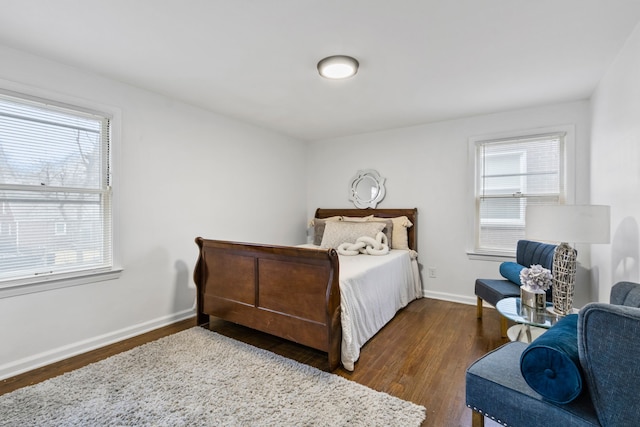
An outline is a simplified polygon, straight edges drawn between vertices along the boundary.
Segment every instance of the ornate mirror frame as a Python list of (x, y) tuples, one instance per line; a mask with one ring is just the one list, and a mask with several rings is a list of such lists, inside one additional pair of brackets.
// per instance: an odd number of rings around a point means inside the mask
[(358, 170), (357, 174), (351, 179), (349, 187), (349, 200), (353, 202), (356, 207), (361, 209), (372, 208), (376, 208), (377, 204), (385, 197), (385, 189), (384, 184), (385, 180), (376, 170), (370, 169), (364, 170)]

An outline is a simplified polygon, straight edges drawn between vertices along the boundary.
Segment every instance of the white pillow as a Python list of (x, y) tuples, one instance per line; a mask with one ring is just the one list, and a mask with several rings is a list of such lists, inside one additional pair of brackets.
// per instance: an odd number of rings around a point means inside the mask
[(405, 216), (400, 217), (391, 218), (393, 223), (393, 227), (391, 247), (394, 249), (398, 249), (409, 250), (408, 241), (408, 234), (407, 229), (413, 225), (409, 219)]
[(379, 222), (347, 222), (341, 221), (339, 222), (326, 222), (322, 241), (320, 246), (323, 248), (336, 248), (343, 243), (354, 243), (360, 237), (366, 236), (368, 237), (375, 238), (378, 232), (382, 231), (386, 224)]
[(342, 221), (342, 216), (335, 216), (326, 218), (323, 219), (315, 218), (310, 221), (310, 225), (314, 227), (314, 239), (313, 244), (319, 246), (322, 240), (325, 228), (326, 223), (332, 221)]

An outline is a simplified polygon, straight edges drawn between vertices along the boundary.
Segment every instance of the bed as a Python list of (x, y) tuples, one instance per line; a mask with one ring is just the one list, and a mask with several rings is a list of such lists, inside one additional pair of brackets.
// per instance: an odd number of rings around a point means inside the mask
[[(353, 370), (360, 353), (360, 348), (392, 318), (396, 312), (413, 300), (422, 296), (417, 259), (417, 209), (316, 209), (314, 221), (314, 243), (297, 246), (281, 246), (234, 242), (196, 238), (199, 254), (194, 273), (194, 279), (197, 289), (197, 324), (207, 324), (210, 315), (296, 342), (327, 353), (330, 370), (335, 370), (341, 364), (348, 370)], [(368, 227), (357, 225), (335, 225), (333, 221), (361, 222), (384, 222), (391, 249), (385, 256), (359, 255), (351, 256), (339, 255), (334, 247), (322, 247), (332, 231), (339, 227)], [(318, 239), (317, 234), (322, 234), (325, 225), (324, 240)]]

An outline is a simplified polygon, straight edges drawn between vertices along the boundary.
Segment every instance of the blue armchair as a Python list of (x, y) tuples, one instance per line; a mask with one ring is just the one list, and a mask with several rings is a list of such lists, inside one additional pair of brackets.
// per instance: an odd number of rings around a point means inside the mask
[[(628, 282), (619, 282), (611, 289), (610, 304), (600, 303), (590, 303), (579, 312), (577, 326), (577, 346), (579, 361), (577, 368), (581, 373), (583, 386), (582, 391), (575, 400), (564, 404), (555, 403), (537, 393), (528, 384), (521, 371), (521, 356), (528, 347), (527, 343), (515, 342), (506, 344), (482, 357), (469, 367), (466, 374), (466, 405), (473, 410), (473, 426), (484, 426), (484, 415), (501, 424), (511, 426), (545, 426), (552, 425), (575, 426), (640, 426), (640, 364), (637, 359), (640, 352), (640, 284)], [(555, 325), (546, 334), (554, 330)]]
[[(516, 273), (513, 280), (506, 279), (477, 279), (475, 283), (475, 294), (477, 297), (477, 317), (481, 320), (483, 311), (483, 301), (485, 301), (493, 306), (503, 298), (520, 296), (520, 283)], [(516, 253), (516, 263), (524, 267), (529, 267), (536, 264), (540, 265), (552, 271), (553, 258), (556, 246), (555, 245), (526, 240), (521, 240), (517, 242)], [(501, 316), (501, 337), (507, 337), (507, 319)], [(551, 292), (547, 291), (547, 300), (551, 299)]]

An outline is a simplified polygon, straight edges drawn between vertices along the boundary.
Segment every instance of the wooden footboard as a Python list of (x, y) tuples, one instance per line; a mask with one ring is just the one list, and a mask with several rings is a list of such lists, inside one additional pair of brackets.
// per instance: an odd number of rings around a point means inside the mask
[(195, 240), (200, 250), (193, 277), (197, 288), (197, 308), (198, 324), (207, 323), (210, 315), (290, 340), (328, 353), (330, 371), (336, 369), (340, 362), (341, 327), (340, 320), (339, 266), (337, 253), (334, 249), (323, 250), (208, 240), (199, 237)]

